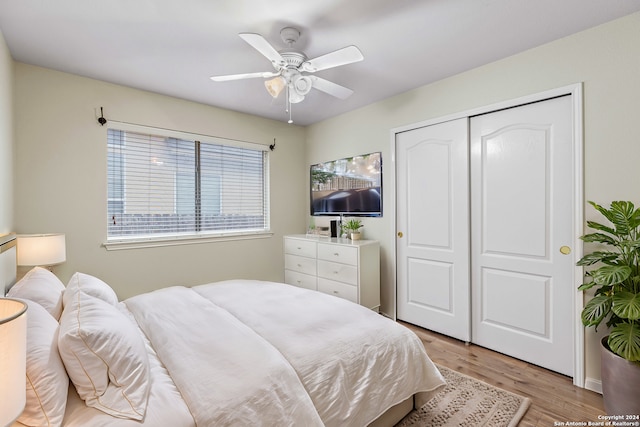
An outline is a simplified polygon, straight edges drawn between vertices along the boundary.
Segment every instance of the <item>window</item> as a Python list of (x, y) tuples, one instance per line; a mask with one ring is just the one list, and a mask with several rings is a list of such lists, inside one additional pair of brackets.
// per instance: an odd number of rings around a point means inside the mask
[[(118, 242), (185, 239), (263, 233), (269, 230), (268, 151), (261, 145), (161, 130), (134, 127), (135, 130), (109, 128), (107, 137), (108, 157), (107, 244)], [(132, 125), (120, 126), (128, 128)]]

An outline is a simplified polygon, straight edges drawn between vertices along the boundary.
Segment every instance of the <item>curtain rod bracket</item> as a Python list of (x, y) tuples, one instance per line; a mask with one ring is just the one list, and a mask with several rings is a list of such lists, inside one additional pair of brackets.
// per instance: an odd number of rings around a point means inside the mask
[(102, 126), (104, 126), (107, 122), (106, 118), (104, 118), (103, 109), (103, 107), (100, 107), (101, 115), (98, 119), (97, 118), (99, 124)]
[(273, 144), (269, 145), (270, 150), (273, 151), (274, 151), (276, 144), (276, 138), (274, 138)]

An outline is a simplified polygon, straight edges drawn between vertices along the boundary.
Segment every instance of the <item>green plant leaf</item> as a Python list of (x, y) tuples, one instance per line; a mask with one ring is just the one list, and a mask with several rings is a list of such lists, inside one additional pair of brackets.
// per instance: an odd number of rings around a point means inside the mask
[(616, 252), (600, 251), (596, 251), (586, 255), (580, 259), (577, 263), (578, 266), (583, 266), (592, 265), (598, 262), (602, 262), (606, 264), (610, 264), (619, 258), (620, 254)]
[(635, 210), (633, 203), (626, 201), (615, 201), (611, 203), (611, 221), (615, 226), (617, 233), (627, 235), (640, 224), (638, 211)]
[(594, 202), (590, 201), (587, 202), (590, 204), (607, 219), (611, 222), (613, 223), (613, 214), (607, 209), (601, 206)]
[(584, 291), (589, 289), (598, 284), (596, 284), (596, 283), (592, 281), (592, 282), (585, 283), (579, 286), (578, 289), (580, 291)]
[(615, 239), (610, 236), (606, 234), (600, 233), (589, 233), (579, 238), (585, 242), (593, 242), (600, 243), (613, 246), (616, 246), (617, 243)]
[(588, 327), (591, 326), (597, 327), (611, 310), (612, 301), (610, 296), (604, 295), (598, 295), (587, 302), (581, 313), (581, 317), (583, 325)]
[(615, 353), (627, 360), (635, 362), (640, 362), (640, 325), (637, 321), (632, 323), (621, 323), (612, 328), (608, 340), (608, 344), (611, 350)]
[(629, 266), (625, 265), (606, 265), (595, 270), (591, 271), (591, 276), (596, 283), (602, 285), (612, 285), (621, 283), (625, 281), (631, 274), (632, 270)]
[(355, 219), (351, 219), (347, 221), (346, 221), (343, 227), (348, 230), (354, 231), (355, 232), (359, 230), (362, 226), (362, 224), (361, 220)]
[(612, 298), (612, 311), (619, 317), (623, 319), (634, 320), (640, 320), (640, 294), (636, 294), (628, 291), (619, 291), (614, 294)]
[(610, 227), (593, 221), (587, 221), (587, 226), (592, 229), (606, 232), (606, 233), (615, 235), (616, 233), (615, 229), (614, 229)]

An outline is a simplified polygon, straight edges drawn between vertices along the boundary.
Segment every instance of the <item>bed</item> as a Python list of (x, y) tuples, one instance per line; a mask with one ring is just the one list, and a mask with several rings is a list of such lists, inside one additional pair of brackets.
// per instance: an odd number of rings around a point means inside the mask
[(8, 296), (28, 301), (27, 406), (15, 425), (114, 426), (343, 426), (394, 425), (413, 407), (414, 395), (422, 394), (424, 400), (443, 385), (445, 381), (427, 355), (421, 342), (410, 330), (370, 310), (340, 298), (280, 283), (249, 280), (231, 280), (191, 287), (174, 286), (119, 301), (114, 291), (99, 278), (76, 272), (66, 287), (47, 269), (35, 268), (9, 290)]

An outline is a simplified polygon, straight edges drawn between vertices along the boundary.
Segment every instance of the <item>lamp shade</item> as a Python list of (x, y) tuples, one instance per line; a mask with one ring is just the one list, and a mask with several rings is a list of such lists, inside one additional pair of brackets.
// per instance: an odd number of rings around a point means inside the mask
[(270, 80), (264, 82), (265, 86), (270, 95), (274, 98), (277, 98), (285, 86), (285, 82), (284, 77), (278, 76)]
[(0, 298), (0, 426), (7, 426), (14, 422), (22, 412), (25, 406), (26, 400), (26, 342), (27, 322), (26, 317), (27, 305), (22, 301), (6, 298)]
[(21, 266), (49, 266), (59, 264), (66, 261), (66, 247), (64, 234), (32, 234), (28, 235), (17, 235), (17, 264)]

